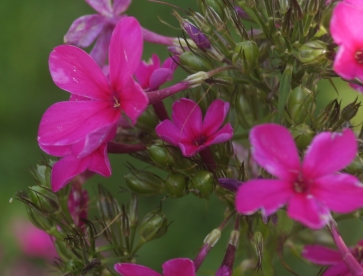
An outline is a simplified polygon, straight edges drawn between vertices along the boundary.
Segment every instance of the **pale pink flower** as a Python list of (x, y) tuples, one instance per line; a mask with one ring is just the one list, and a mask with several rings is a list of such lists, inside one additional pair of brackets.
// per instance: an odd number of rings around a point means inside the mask
[(184, 156), (189, 157), (194, 155), (209, 146), (230, 140), (233, 136), (233, 129), (230, 123), (227, 124), (221, 128), (229, 109), (229, 103), (218, 100), (213, 101), (202, 120), (202, 113), (198, 104), (191, 100), (183, 98), (173, 104), (173, 114), (172, 112), (173, 123), (169, 120), (165, 120), (156, 127), (156, 131), (159, 137), (165, 141), (175, 146), (179, 146)]
[(120, 263), (115, 265), (114, 268), (117, 272), (123, 276), (163, 276), (161, 275), (168, 276), (196, 276), (194, 265), (192, 260), (185, 258), (176, 258), (166, 262), (162, 265), (163, 271), (163, 275), (147, 267), (141, 265), (126, 263)]
[(252, 147), (252, 155), (256, 162), (268, 172), (279, 179), (253, 179), (240, 186), (236, 196), (236, 208), (240, 213), (249, 215), (260, 209), (265, 216), (269, 216), (283, 206), (287, 204), (287, 213), (292, 218), (311, 228), (318, 229), (327, 224), (330, 219), (330, 211), (341, 213), (349, 213), (363, 206), (363, 189), (358, 179), (351, 175), (337, 172), (352, 162), (356, 155), (357, 149), (357, 144), (354, 134), (349, 128), (340, 133), (323, 132), (315, 136), (310, 146), (306, 152), (304, 160), (300, 163), (298, 152), (293, 138), (290, 133), (285, 127), (274, 124), (263, 124), (253, 128), (250, 133), (250, 140)]

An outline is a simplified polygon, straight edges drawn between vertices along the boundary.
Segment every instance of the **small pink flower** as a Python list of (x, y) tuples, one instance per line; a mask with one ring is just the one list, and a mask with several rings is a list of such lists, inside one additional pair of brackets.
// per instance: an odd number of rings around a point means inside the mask
[(194, 265), (192, 260), (185, 258), (176, 258), (166, 262), (162, 265), (163, 271), (163, 275), (147, 267), (135, 264), (125, 263), (120, 263), (115, 265), (114, 268), (117, 272), (123, 276), (163, 276), (161, 275), (168, 276), (195, 276), (195, 270)]
[(191, 100), (183, 98), (173, 104), (173, 114), (172, 112), (173, 122), (165, 120), (156, 127), (156, 131), (159, 137), (165, 141), (175, 146), (179, 146), (184, 156), (189, 157), (194, 155), (209, 146), (230, 140), (233, 136), (233, 129), (229, 123), (221, 128), (229, 109), (229, 103), (221, 100), (216, 100), (211, 104), (206, 113), (203, 122), (202, 119), (202, 113), (198, 104)]
[(352, 79), (357, 78), (363, 81), (363, 38), (362, 34), (363, 28), (363, 4), (361, 0), (347, 0), (338, 3), (334, 9), (330, 25), (331, 34), (335, 42), (340, 46), (337, 53), (333, 66), (336, 73), (342, 77), (349, 80)]
[(271, 215), (284, 205), (288, 205), (287, 212), (290, 217), (311, 228), (318, 229), (327, 224), (330, 219), (330, 211), (341, 213), (349, 213), (363, 206), (363, 189), (358, 179), (351, 175), (337, 172), (352, 162), (357, 152), (357, 144), (354, 134), (350, 129), (346, 129), (341, 133), (334, 133), (324, 132), (317, 135), (306, 152), (304, 160), (300, 163), (298, 152), (292, 136), (285, 127), (274, 124), (263, 124), (253, 128), (250, 133), (250, 140), (252, 147), (252, 155), (256, 162), (267, 171), (279, 179), (257, 179), (251, 180), (240, 186), (236, 198), (236, 208), (240, 213), (248, 215), (253, 213), (260, 209), (266, 217)]

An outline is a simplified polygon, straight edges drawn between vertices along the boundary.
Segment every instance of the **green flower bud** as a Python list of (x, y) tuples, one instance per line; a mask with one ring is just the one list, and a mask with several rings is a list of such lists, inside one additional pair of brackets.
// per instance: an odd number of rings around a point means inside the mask
[(167, 219), (160, 209), (157, 209), (152, 211), (146, 215), (141, 223), (139, 231), (140, 236), (143, 242), (147, 242), (161, 237), (166, 234), (168, 226)]
[(304, 87), (298, 86), (293, 90), (289, 96), (287, 103), (287, 110), (290, 116), (294, 123), (299, 123), (308, 120), (313, 113), (315, 109), (315, 99), (313, 93), (308, 89)]
[(245, 41), (243, 42), (237, 43), (232, 56), (232, 61), (233, 65), (234, 65), (240, 68), (240, 69), (243, 74), (248, 73), (250, 73), (253, 69), (257, 68), (259, 61), (259, 50), (257, 44), (253, 41)]
[(353, 161), (353, 162), (349, 164), (349, 166), (345, 169), (348, 173), (353, 174), (359, 174), (363, 173), (363, 161), (362, 159), (358, 154)]
[(304, 123), (301, 123), (297, 125), (290, 128), (290, 131), (293, 137), (298, 148), (298, 149), (302, 151), (305, 150), (312, 140), (314, 136), (314, 133), (309, 126)]
[(153, 106), (148, 106), (148, 107), (139, 117), (136, 124), (136, 128), (138, 128), (147, 131), (154, 130), (159, 122), (159, 120), (154, 111), (152, 107)]
[(161, 179), (157, 176), (155, 174), (143, 171), (134, 171), (124, 176), (126, 184), (131, 191), (137, 194), (144, 195), (148, 196), (151, 195), (157, 194), (163, 191), (164, 187), (164, 184), (162, 179)]
[(324, 42), (317, 40), (313, 40), (315, 41), (310, 41), (301, 46), (298, 53), (298, 58), (301, 62), (305, 64), (309, 64), (318, 65), (324, 63), (327, 59), (326, 54), (327, 56), (327, 46)]
[[(98, 200), (97, 204), (100, 215), (101, 213), (101, 218), (106, 225), (111, 224), (111, 222), (115, 220), (116, 216), (117, 218), (121, 212), (121, 209), (118, 203), (109, 191), (101, 185), (98, 185)], [(120, 221), (118, 218), (117, 222), (119, 223)], [(112, 226), (114, 225), (113, 223)]]
[(213, 64), (206, 58), (200, 55), (197, 55), (190, 51), (188, 51), (183, 53), (180, 57), (180, 64), (188, 70), (192, 72), (193, 73), (201, 71), (209, 71), (213, 69)]
[(172, 173), (166, 178), (165, 183), (165, 188), (171, 197), (175, 197), (177, 198), (182, 197), (187, 194), (187, 183), (186, 178), (183, 174), (177, 173)]
[(342, 109), (341, 114), (341, 118), (346, 121), (350, 121), (357, 113), (361, 105), (360, 101), (358, 104), (357, 101), (358, 98), (356, 98), (356, 100), (348, 105)]
[(324, 128), (325, 126), (329, 126), (336, 122), (338, 115), (339, 117), (340, 103), (335, 99), (328, 103), (326, 107), (320, 112), (314, 121), (314, 128), (319, 130)]
[(287, 12), (290, 6), (289, 1), (290, 0), (279, 0), (280, 13), (283, 15)]
[(149, 149), (149, 155), (150, 157), (155, 163), (164, 167), (165, 166), (173, 166), (175, 162), (175, 160), (173, 156), (171, 151), (171, 147), (163, 146), (165, 145), (155, 144), (157, 145), (152, 145)]
[(26, 209), (28, 216), (29, 219), (34, 226), (38, 228), (47, 232), (48, 230), (52, 229), (55, 225), (53, 221), (47, 218), (41, 213), (35, 210), (35, 209), (28, 205), (26, 205)]
[(37, 165), (37, 168), (35, 169), (31, 172), (37, 184), (44, 187), (51, 188), (50, 181), (51, 170), (51, 166), (41, 165)]
[(308, 0), (307, 4), (306, 5), (306, 13), (312, 16), (315, 16), (319, 10), (319, 2), (321, 1), (317, 0)]
[(190, 178), (189, 183), (189, 187), (193, 189), (194, 189), (194, 194), (199, 197), (202, 198), (208, 198), (211, 193), (213, 192), (215, 185), (214, 178), (212, 173), (207, 171), (202, 170), (197, 172)]
[(43, 213), (48, 214), (54, 213), (61, 210), (60, 205), (60, 204), (58, 199), (56, 195), (50, 190), (44, 188), (40, 186), (34, 186), (30, 188), (30, 190), (29, 195), (32, 202), (37, 206), (39, 211)]

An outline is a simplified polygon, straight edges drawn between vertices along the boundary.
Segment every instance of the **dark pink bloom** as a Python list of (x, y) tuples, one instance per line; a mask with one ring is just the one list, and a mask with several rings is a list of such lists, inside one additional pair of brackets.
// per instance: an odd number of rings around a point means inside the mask
[(162, 265), (163, 271), (163, 275), (151, 269), (141, 265), (126, 263), (120, 263), (115, 265), (114, 268), (117, 272), (123, 276), (163, 276), (161, 275), (168, 276), (195, 276), (195, 270), (194, 265), (192, 260), (185, 258), (176, 258), (166, 262)]
[(350, 87), (356, 90), (361, 93), (363, 93), (363, 86), (353, 83), (349, 83)]
[(363, 206), (363, 189), (358, 179), (351, 175), (337, 172), (352, 162), (356, 155), (357, 149), (357, 142), (354, 134), (350, 129), (346, 129), (341, 133), (324, 132), (317, 135), (314, 139), (306, 152), (304, 160), (300, 163), (298, 152), (291, 134), (285, 127), (274, 124), (263, 124), (253, 128), (250, 133), (250, 140), (252, 147), (252, 155), (256, 162), (267, 171), (279, 179), (257, 179), (251, 180), (240, 186), (236, 198), (236, 208), (240, 213), (249, 215), (260, 209), (265, 216), (271, 215), (284, 205), (288, 205), (287, 212), (290, 217), (311, 228), (317, 229), (323, 227), (330, 219), (330, 211), (341, 213), (349, 213)]
[(357, 78), (363, 81), (363, 38), (362, 34), (363, 28), (363, 3), (359, 0), (350, 0), (348, 1), (343, 1), (338, 3), (334, 9), (330, 25), (331, 34), (335, 42), (340, 46), (334, 61), (334, 69), (337, 74), (344, 78), (349, 80), (352, 79)]
[(227, 141), (233, 137), (233, 129), (229, 123), (221, 128), (229, 109), (229, 103), (221, 100), (216, 100), (211, 104), (206, 113), (203, 122), (202, 119), (202, 113), (198, 104), (191, 100), (183, 98), (173, 104), (173, 114), (172, 112), (173, 123), (169, 120), (165, 120), (156, 127), (156, 131), (159, 137), (165, 141), (175, 146), (179, 146), (184, 156), (189, 157), (194, 155), (209, 146)]

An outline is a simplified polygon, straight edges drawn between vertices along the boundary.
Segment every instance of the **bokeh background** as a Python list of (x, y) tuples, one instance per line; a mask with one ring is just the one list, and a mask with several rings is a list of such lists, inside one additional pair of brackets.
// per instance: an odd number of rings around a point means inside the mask
[[(95, 13), (83, 0), (16, 0), (0, 0), (0, 24), (2, 28), (0, 39), (0, 190), (0, 275), (41, 275), (31, 270), (18, 270), (23, 266), (27, 267), (30, 263), (41, 269), (45, 268), (45, 275), (51, 275), (51, 267), (41, 260), (27, 256), (19, 249), (17, 240), (14, 235), (18, 220), (27, 219), (24, 206), (15, 200), (10, 202), (16, 192), (35, 184), (29, 170), (46, 157), (38, 147), (36, 140), (38, 126), (41, 116), (48, 107), (55, 102), (68, 99), (69, 94), (59, 89), (53, 84), (48, 69), (48, 55), (54, 47), (63, 43), (63, 36), (73, 21), (82, 15)], [(167, 234), (161, 239), (151, 242), (139, 251), (138, 262), (160, 271), (162, 262), (175, 257), (185, 257), (194, 258), (205, 236), (223, 220), (223, 206), (214, 196), (207, 200), (198, 200), (192, 195), (176, 200), (169, 200), (159, 196), (143, 198), (140, 208), (141, 215), (162, 203), (164, 212), (172, 223)], [(181, 35), (181, 31), (178, 27), (177, 21), (171, 15), (172, 7), (143, 0), (134, 0), (127, 13), (137, 18), (141, 24), (149, 29), (165, 35), (176, 36)], [(114, 175), (109, 179), (95, 177), (86, 184), (90, 192), (94, 191), (97, 183), (102, 183), (121, 200), (126, 200), (127, 196), (118, 187), (123, 185), (123, 175), (127, 172), (125, 168), (126, 162), (132, 162), (137, 166), (146, 166), (121, 156), (110, 156)], [(335, 80), (339, 95), (328, 82), (321, 82), (318, 99), (320, 103), (337, 97), (343, 101), (343, 106), (352, 101), (358, 94), (341, 81)], [(207, 258), (200, 271), (200, 275), (213, 275), (222, 260), (230, 229), (226, 229), (220, 241)], [(363, 235), (363, 224), (359, 221), (352, 222), (348, 220), (339, 225), (348, 244), (355, 244)], [(316, 275), (320, 267), (310, 267), (293, 256), (286, 256), (286, 262), (302, 275)], [(148, 59), (153, 52), (158, 53), (163, 60), (169, 55), (166, 49), (160, 46), (146, 44), (144, 58)], [(190, 8), (197, 9), (196, 0), (167, 0), (168, 3), (176, 4), (185, 9)], [(277, 263), (275, 275), (290, 275)], [(358, 125), (363, 117), (361, 111), (354, 121)], [(181, 71), (175, 76), (176, 80), (184, 78)], [(164, 25), (162, 21), (168, 22), (170, 26)], [(94, 206), (95, 197), (91, 197)]]

